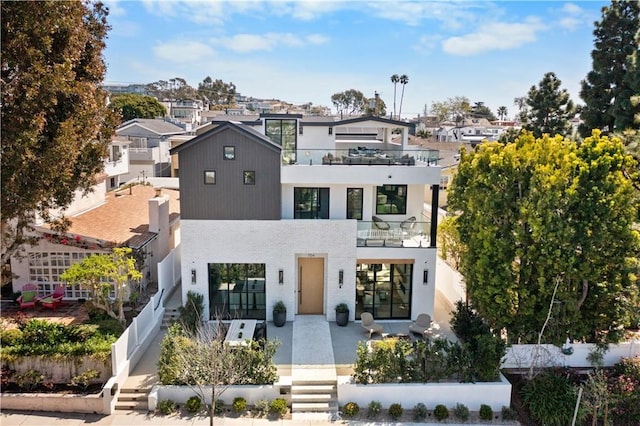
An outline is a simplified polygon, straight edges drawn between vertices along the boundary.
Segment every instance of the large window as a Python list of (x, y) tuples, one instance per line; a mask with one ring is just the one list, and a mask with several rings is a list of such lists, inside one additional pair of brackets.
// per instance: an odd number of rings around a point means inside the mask
[(382, 263), (380, 264), (358, 264), (356, 275), (356, 319), (364, 312), (370, 312), (377, 319), (410, 319), (411, 308), (412, 274), (413, 264), (398, 264)]
[(222, 263), (208, 264), (210, 308), (210, 319), (230, 319), (239, 318), (266, 319), (265, 276), (265, 264)]
[(389, 214), (406, 214), (407, 185), (386, 185), (377, 187), (376, 200), (376, 214), (380, 215)]
[(347, 188), (347, 219), (353, 219), (362, 220), (363, 216), (363, 188)]
[[(52, 293), (55, 286), (60, 283), (60, 275), (73, 264), (81, 262), (85, 257), (101, 252), (35, 252), (29, 254), (29, 280), (34, 283), (37, 283), (39, 290), (42, 294), (48, 294)], [(88, 298), (89, 294), (87, 290), (81, 288), (80, 285), (67, 285), (65, 289), (65, 297), (74, 298)]]
[(294, 219), (329, 219), (329, 188), (294, 188)]
[(295, 163), (296, 159), (297, 139), (297, 134), (296, 130), (297, 124), (296, 120), (266, 119), (265, 124), (266, 128), (265, 133), (273, 142), (279, 144), (283, 150), (282, 157), (286, 159), (291, 163)]

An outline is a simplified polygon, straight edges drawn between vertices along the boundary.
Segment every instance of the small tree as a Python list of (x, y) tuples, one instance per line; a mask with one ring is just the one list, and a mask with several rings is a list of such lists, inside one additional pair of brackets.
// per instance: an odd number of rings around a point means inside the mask
[[(110, 317), (117, 319), (124, 327), (126, 324), (123, 307), (125, 299), (129, 292), (129, 286), (142, 278), (141, 272), (136, 269), (135, 260), (131, 254), (133, 249), (126, 247), (114, 248), (110, 254), (94, 254), (84, 258), (81, 262), (71, 265), (60, 277), (61, 281), (71, 284), (78, 284), (89, 291), (90, 302), (98, 309), (105, 311)], [(115, 290), (115, 299), (110, 298), (111, 290)]]

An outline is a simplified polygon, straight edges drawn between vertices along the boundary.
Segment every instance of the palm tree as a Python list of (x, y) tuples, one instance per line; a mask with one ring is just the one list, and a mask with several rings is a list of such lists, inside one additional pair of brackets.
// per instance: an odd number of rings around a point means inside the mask
[(497, 113), (501, 121), (503, 121), (506, 119), (508, 112), (507, 107), (505, 106), (501, 106), (497, 109)]
[(397, 84), (400, 80), (400, 78), (397, 74), (393, 74), (391, 77), (391, 81), (394, 85), (394, 105), (393, 114), (391, 118), (392, 119), (393, 119), (393, 115), (395, 115), (396, 109), (396, 88)]
[(397, 118), (400, 118), (401, 114), (403, 100), (405, 85), (408, 83), (409, 79), (407, 75), (404, 74), (400, 76), (399, 81), (402, 85), (402, 88), (400, 105)]

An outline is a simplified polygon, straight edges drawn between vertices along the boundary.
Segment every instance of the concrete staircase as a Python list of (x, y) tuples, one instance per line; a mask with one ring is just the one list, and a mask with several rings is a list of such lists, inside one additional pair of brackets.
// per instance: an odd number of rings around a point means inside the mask
[(123, 388), (120, 392), (115, 407), (115, 411), (135, 411), (148, 412), (148, 398), (151, 391), (151, 386), (146, 388)]
[(177, 308), (165, 308), (165, 310), (161, 325), (161, 329), (168, 329), (168, 328), (172, 321), (176, 321), (180, 319), (180, 315)]
[(322, 379), (293, 380), (291, 388), (291, 406), (292, 420), (297, 421), (323, 421), (335, 419), (338, 413), (337, 386), (337, 381), (334, 379)]

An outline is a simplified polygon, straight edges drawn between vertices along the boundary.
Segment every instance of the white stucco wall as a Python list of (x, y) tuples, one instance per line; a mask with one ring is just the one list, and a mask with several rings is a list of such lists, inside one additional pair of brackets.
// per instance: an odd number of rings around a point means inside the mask
[[(435, 268), (435, 249), (403, 248), (356, 248), (356, 220), (292, 220), (270, 221), (205, 221), (183, 220), (181, 224), (182, 244), (182, 297), (186, 301), (186, 293), (191, 290), (205, 295), (205, 317), (209, 316), (208, 283), (208, 263), (264, 263), (266, 267), (266, 298), (267, 320), (272, 320), (272, 307), (276, 300), (283, 300), (287, 307), (287, 321), (293, 321), (297, 312), (298, 290), (298, 257), (322, 257), (324, 261), (324, 283), (323, 310), (328, 321), (335, 320), (335, 305), (343, 301), (350, 306), (350, 320), (355, 320), (355, 276), (357, 259), (410, 259), (414, 261), (412, 302), (412, 318), (423, 312), (432, 314), (434, 292), (435, 274), (430, 272), (428, 284), (423, 284), (423, 269)], [(340, 269), (344, 270), (344, 279), (342, 287), (337, 282)], [(278, 282), (278, 272), (282, 268), (285, 280), (281, 286)], [(196, 270), (196, 283), (191, 282), (191, 269)]]

